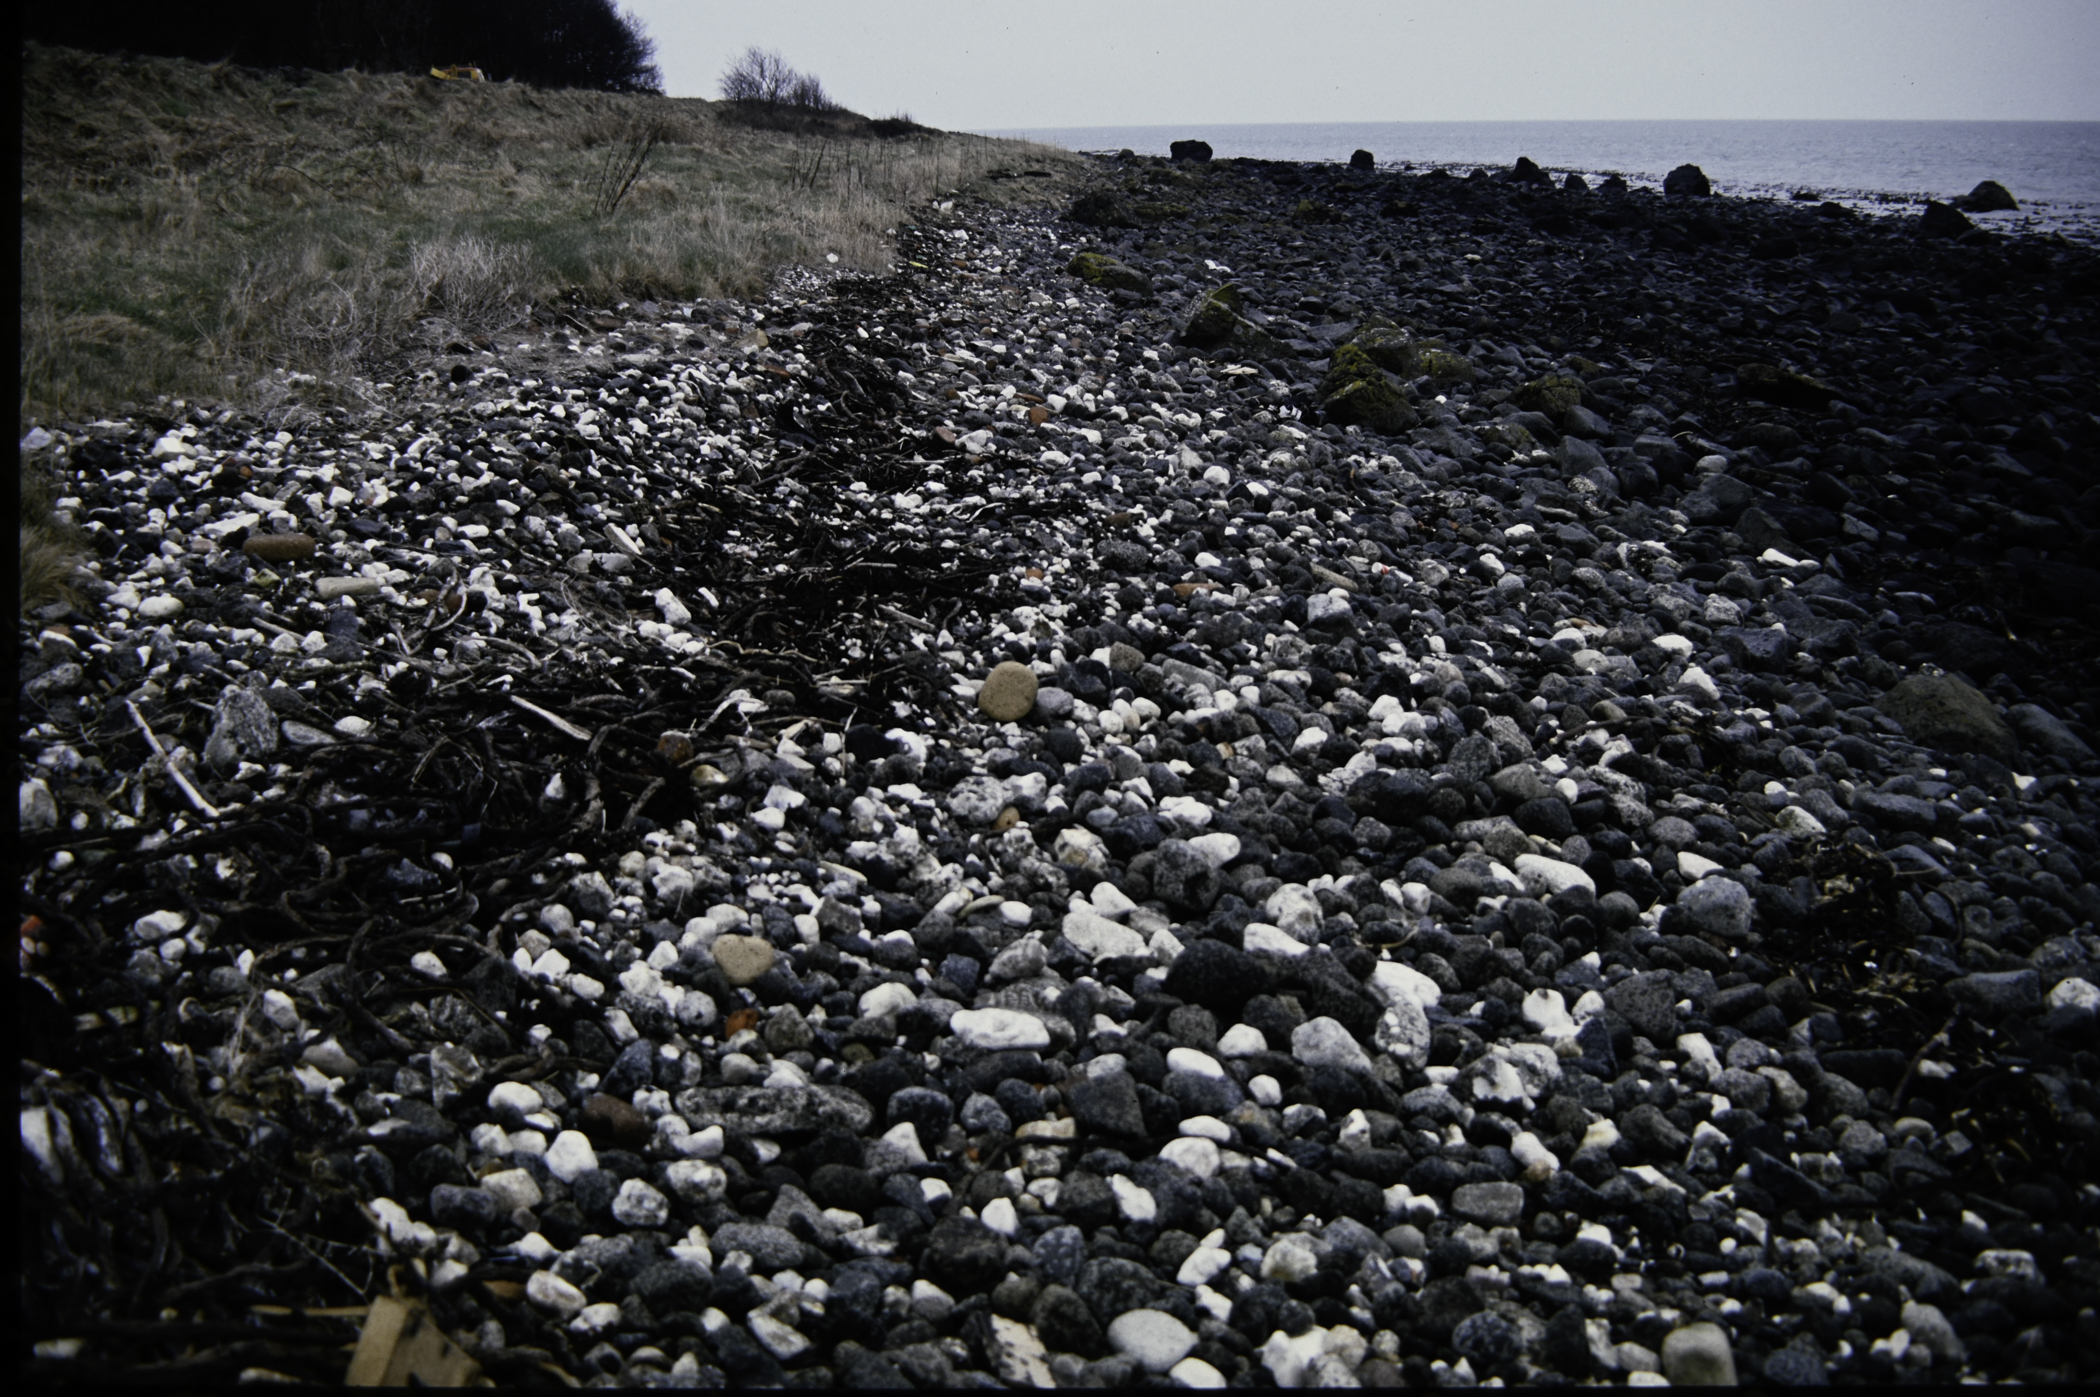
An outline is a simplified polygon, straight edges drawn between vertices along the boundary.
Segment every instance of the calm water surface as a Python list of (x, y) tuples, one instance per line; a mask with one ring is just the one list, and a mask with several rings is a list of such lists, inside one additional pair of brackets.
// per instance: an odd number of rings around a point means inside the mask
[[(1787, 194), (1800, 188), (1863, 203), (1909, 202), (1962, 195), (1987, 178), (2003, 183), (2040, 224), (2083, 230), (2100, 227), (2100, 122), (1888, 121), (1576, 121), (1572, 122), (1443, 122), (1044, 128), (986, 133), (1037, 139), (1075, 150), (1165, 154), (1174, 139), (1206, 139), (1220, 158), (1239, 156), (1298, 161), (1346, 160), (1355, 149), (1370, 149), (1382, 168), (1505, 166), (1525, 155), (1556, 173), (1621, 174), (1635, 183), (1658, 184), (1666, 171), (1686, 161), (1700, 166), (1722, 192), (1747, 195)], [(1993, 222), (2018, 225), (2020, 216), (1996, 215)]]

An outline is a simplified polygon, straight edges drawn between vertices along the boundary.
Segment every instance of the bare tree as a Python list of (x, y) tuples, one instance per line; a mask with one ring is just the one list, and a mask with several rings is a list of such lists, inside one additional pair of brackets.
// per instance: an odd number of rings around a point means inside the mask
[(800, 73), (789, 66), (779, 52), (753, 46), (731, 64), (720, 79), (720, 91), (724, 100), (759, 103), (772, 107), (784, 106), (814, 110), (831, 110), (835, 105), (814, 76)]

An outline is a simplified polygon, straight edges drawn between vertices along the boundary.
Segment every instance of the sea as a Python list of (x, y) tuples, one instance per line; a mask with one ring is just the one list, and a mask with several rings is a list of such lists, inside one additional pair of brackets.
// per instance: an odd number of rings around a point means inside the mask
[(2020, 212), (1978, 216), (2000, 231), (2059, 231), (2083, 241), (2100, 242), (2100, 122), (1727, 120), (1663, 121), (1581, 121), (1330, 123), (1047, 128), (989, 131), (981, 134), (1030, 139), (1075, 151), (1165, 155), (1175, 140), (1207, 140), (1216, 158), (1245, 157), (1295, 161), (1347, 161), (1356, 149), (1370, 150), (1379, 168), (1398, 171), (1502, 169), (1524, 155), (1557, 175), (1577, 172), (1591, 181), (1615, 172), (1634, 184), (1659, 187), (1666, 172), (1684, 162), (1699, 165), (1720, 193), (1786, 199), (1803, 190), (1871, 211), (1896, 212), (1965, 194), (1985, 179), (2003, 184), (2021, 204)]

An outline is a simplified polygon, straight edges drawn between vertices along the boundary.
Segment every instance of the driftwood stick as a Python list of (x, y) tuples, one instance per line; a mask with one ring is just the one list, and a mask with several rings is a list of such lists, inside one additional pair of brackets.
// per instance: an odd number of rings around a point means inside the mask
[(153, 750), (163, 761), (166, 768), (197, 812), (215, 820), (221, 817), (221, 812), (205, 798), (174, 761), (148, 723), (135, 701), (127, 699), (126, 705), (135, 723)]

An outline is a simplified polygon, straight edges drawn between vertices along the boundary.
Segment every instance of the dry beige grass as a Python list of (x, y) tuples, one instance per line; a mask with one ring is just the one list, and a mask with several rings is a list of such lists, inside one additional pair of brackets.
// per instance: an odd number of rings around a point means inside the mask
[[(440, 81), (407, 75), (315, 74), (302, 85), (252, 71), (173, 60), (119, 58), (26, 46), (23, 55), (21, 402), (25, 421), (102, 413), (159, 396), (246, 400), (258, 376), (282, 367), (336, 382), (376, 379), (413, 335), (483, 338), (517, 322), (529, 304), (579, 298), (753, 295), (784, 265), (835, 256), (846, 269), (884, 271), (893, 255), (890, 231), (915, 205), (963, 189), (1005, 199), (1055, 197), (1068, 188), (1079, 163), (1064, 151), (930, 131), (891, 140), (853, 134), (855, 118), (822, 132), (756, 130), (719, 103)], [(990, 171), (1024, 165), (1058, 171), (1056, 179), (984, 181)]]
[[(862, 118), (832, 113), (800, 130), (764, 130), (749, 112), (697, 100), (442, 82), (412, 75), (314, 74), (302, 83), (233, 67), (96, 55), (27, 45), (22, 52), (22, 226), (19, 387), (22, 424), (94, 418), (159, 398), (219, 400), (262, 411), (384, 407), (388, 375), (412, 344), (485, 339), (517, 324), (535, 303), (755, 295), (782, 266), (835, 258), (844, 269), (883, 272), (893, 257), (892, 229), (926, 201), (962, 192), (1009, 202), (1064, 197), (1078, 177), (1079, 160), (1049, 147), (920, 130), (879, 139)], [(48, 515), (50, 493), (24, 462), (20, 605), (25, 611), (66, 595), (74, 542)], [(986, 179), (1021, 167), (1054, 172), (1050, 179)]]

